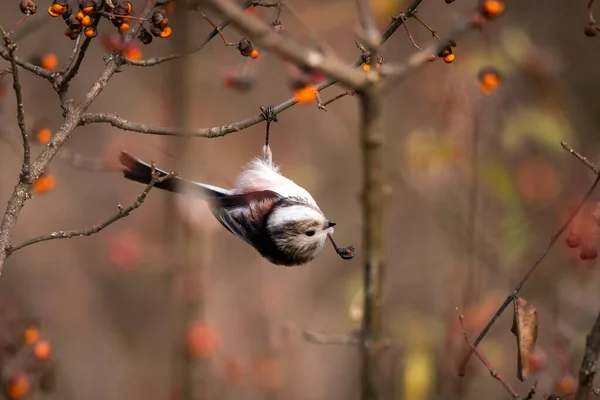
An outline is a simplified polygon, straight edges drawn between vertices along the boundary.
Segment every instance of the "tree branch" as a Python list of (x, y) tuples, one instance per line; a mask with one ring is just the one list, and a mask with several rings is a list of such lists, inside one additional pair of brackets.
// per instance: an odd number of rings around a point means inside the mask
[[(92, 86), (82, 102), (76, 108), (71, 104), (65, 106), (65, 116), (63, 122), (52, 139), (31, 165), (30, 179), (27, 183), (20, 180), (15, 186), (6, 208), (0, 227), (0, 275), (3, 270), (6, 258), (8, 257), (13, 233), (17, 223), (20, 213), (26, 202), (31, 196), (33, 182), (44, 172), (48, 165), (81, 122), (81, 116), (101, 92), (110, 79), (123, 63), (122, 57), (112, 57), (104, 71)], [(148, 16), (158, 0), (147, 0), (140, 16), (144, 18)], [(139, 24), (135, 25), (126, 35), (125, 41), (130, 41)]]
[[(230, 21), (226, 21), (211, 31), (204, 40), (204, 41), (194, 48), (182, 53), (177, 53), (165, 56), (156, 57), (150, 59), (134, 61), (135, 60), (125, 59), (125, 63), (133, 66), (150, 67), (169, 61), (191, 55), (199, 51), (223, 30), (232, 22)], [(244, 9), (245, 9), (251, 6), (260, 6), (267, 7), (266, 5), (256, 3), (262, 3), (255, 0), (245, 0)]]
[(13, 43), (9, 35), (1, 25), (0, 27), (0, 32), (3, 36), (4, 41), (8, 50), (11, 66), (11, 74), (13, 78), (13, 87), (15, 94), (17, 109), (17, 124), (18, 124), (22, 139), (23, 153), (23, 160), (20, 175), (20, 181), (26, 183), (30, 182), (30, 168), (31, 161), (29, 140), (25, 123), (25, 114), (23, 102), (21, 84), (20, 84), (18, 67), (14, 57), (14, 52), (16, 49), (16, 44)]
[(151, 181), (131, 205), (125, 208), (118, 204), (118, 212), (103, 222), (87, 229), (67, 231), (56, 231), (49, 234), (29, 239), (8, 248), (7, 252), (9, 256), (18, 250), (31, 245), (45, 241), (57, 239), (64, 239), (68, 238), (90, 236), (99, 232), (110, 225), (123, 218), (129, 216), (131, 212), (141, 206), (144, 202), (148, 194), (155, 185), (167, 179), (172, 178), (175, 174), (168, 174), (161, 177), (154, 169), (154, 164), (152, 164), (153, 171)]
[[(87, 113), (82, 115), (82, 124), (95, 123), (109, 123), (113, 126), (121, 129), (145, 134), (201, 137), (211, 138), (224, 136), (231, 133), (238, 132), (264, 121), (264, 117), (262, 113), (234, 123), (210, 128), (185, 129), (174, 127), (167, 127), (153, 126), (129, 121), (120, 117), (115, 113), (109, 114), (105, 113), (91, 114)], [(399, 27), (403, 24), (406, 19), (410, 18), (416, 14), (417, 8), (423, 0), (414, 0), (405, 13), (405, 19), (395, 19), (392, 22), (381, 34), (381, 39), (382, 43), (388, 40)], [(278, 114), (292, 107), (297, 103), (293, 97), (274, 107), (275, 114)], [(315, 89), (319, 92), (337, 83), (337, 80), (326, 80), (316, 85)], [(363, 62), (363, 58), (359, 57), (353, 65), (357, 67), (361, 66)], [(208, 41), (215, 37), (218, 33), (214, 30), (205, 41)], [(147, 67), (151, 65), (152, 60), (158, 61), (158, 59), (144, 60), (148, 63)], [(335, 99), (324, 103), (326, 105), (343, 96), (340, 96)], [(171, 55), (169, 59), (174, 59), (178, 57), (177, 55)], [(129, 59), (124, 61), (129, 64)]]
[(229, 0), (204, 0), (205, 3), (229, 19), (245, 34), (256, 40), (259, 44), (281, 56), (281, 57), (304, 67), (317, 70), (332, 78), (336, 79), (353, 89), (361, 88), (379, 79), (379, 74), (372, 71), (368, 73), (350, 67), (333, 55), (325, 55), (320, 52), (306, 47), (286, 36), (280, 35), (269, 26), (257, 18), (244, 13), (242, 9)]
[[(517, 284), (512, 293), (506, 299), (499, 308), (488, 323), (482, 330), (473, 344), (473, 348), (477, 347), (500, 316), (508, 306), (517, 296), (529, 278), (545, 258), (551, 249), (565, 231), (594, 191), (600, 182), (600, 174), (596, 173), (596, 177), (594, 181), (575, 209), (559, 229), (550, 239), (546, 247), (541, 254)], [(470, 351), (465, 357), (459, 368), (459, 376), (464, 376), (467, 364), (473, 351)], [(582, 160), (584, 158), (574, 151), (570, 152)], [(590, 167), (593, 171), (598, 171), (597, 167), (594, 166)], [(566, 146), (562, 145), (568, 150)]]
[(377, 353), (373, 344), (378, 343), (382, 335), (382, 312), (384, 300), (383, 287), (385, 268), (384, 233), (385, 226), (384, 213), (384, 159), (383, 144), (385, 132), (384, 126), (382, 88), (378, 84), (360, 92), (360, 139), (362, 155), (363, 184), (362, 199), (362, 207), (364, 255), (364, 314), (362, 324), (362, 370), (361, 374), (362, 388), (361, 400), (377, 399)]
[(414, 54), (405, 62), (399, 66), (382, 66), (382, 73), (388, 80), (387, 88), (391, 87), (395, 84), (403, 80), (422, 66), (428, 62), (432, 54), (436, 55), (448, 46), (452, 41), (457, 39), (463, 34), (477, 25), (477, 21), (480, 19), (479, 14), (475, 13), (469, 18), (461, 18), (455, 25), (444, 39), (440, 40), (434, 40), (432, 44), (425, 48), (425, 49)]
[[(502, 384), (502, 385), (513, 398), (518, 399), (521, 397), (512, 386), (505, 380), (501, 374), (497, 372), (493, 366), (481, 352), (470, 342), (467, 331), (464, 324), (464, 316), (458, 312), (458, 308), (457, 310), (458, 316), (463, 332), (464, 339), (467, 344), (481, 362), (486, 368), (489, 372), (492, 377)], [(535, 393), (534, 388), (530, 393)]]
[[(68, 86), (71, 80), (75, 77), (79, 70), (79, 68), (85, 56), (90, 43), (92, 42), (92, 38), (87, 36), (79, 48), (77, 53), (77, 57), (74, 63), (72, 63), (74, 58), (73, 55), (66, 67), (66, 69), (59, 74), (62, 78), (58, 86), (58, 91), (64, 91)], [(94, 26), (96, 29), (97, 20)], [(82, 37), (80, 35), (77, 40)]]
[(586, 345), (584, 355), (579, 372), (579, 382), (578, 389), (575, 400), (585, 400), (588, 398), (588, 394), (593, 388), (593, 382), (596, 371), (598, 357), (600, 353), (600, 313), (599, 313), (593, 326), (586, 338)]
[[(24, 69), (37, 75), (47, 80), (52, 83), (55, 82), (51, 71), (35, 65), (13, 55), (16, 64)], [(0, 45), (0, 57), (10, 62), (11, 58), (10, 52), (4, 47)]]

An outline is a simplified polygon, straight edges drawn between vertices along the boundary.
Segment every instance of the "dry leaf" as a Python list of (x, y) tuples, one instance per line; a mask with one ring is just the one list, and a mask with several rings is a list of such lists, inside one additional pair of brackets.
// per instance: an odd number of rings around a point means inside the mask
[(537, 312), (534, 306), (520, 297), (516, 297), (514, 301), (514, 317), (511, 332), (517, 336), (518, 355), (517, 378), (521, 381), (526, 381), (529, 370), (529, 362), (526, 361), (531, 357), (534, 350), (537, 338), (538, 326), (538, 319)]

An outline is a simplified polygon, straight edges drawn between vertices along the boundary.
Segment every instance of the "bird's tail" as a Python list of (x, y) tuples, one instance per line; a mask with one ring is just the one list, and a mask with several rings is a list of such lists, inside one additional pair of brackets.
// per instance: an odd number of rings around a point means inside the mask
[[(229, 195), (230, 191), (213, 186), (199, 183), (174, 176), (161, 182), (156, 183), (154, 187), (172, 192), (196, 194), (205, 197), (217, 198)], [(139, 159), (126, 151), (121, 151), (119, 158), (120, 163), (125, 167), (123, 172), (125, 178), (137, 182), (144, 184), (149, 184), (152, 179), (152, 167), (147, 163)], [(155, 171), (162, 177), (169, 175), (166, 171), (156, 168)]]

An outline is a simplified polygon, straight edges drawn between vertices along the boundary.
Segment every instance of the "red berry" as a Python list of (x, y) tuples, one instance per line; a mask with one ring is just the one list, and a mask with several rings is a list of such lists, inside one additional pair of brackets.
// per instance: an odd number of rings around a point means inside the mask
[(580, 258), (583, 260), (591, 260), (596, 259), (598, 255), (597, 248), (591, 245), (587, 245), (581, 249), (580, 254)]
[(567, 245), (571, 248), (576, 248), (580, 246), (581, 242), (581, 237), (577, 234), (572, 232), (566, 237), (565, 241)]

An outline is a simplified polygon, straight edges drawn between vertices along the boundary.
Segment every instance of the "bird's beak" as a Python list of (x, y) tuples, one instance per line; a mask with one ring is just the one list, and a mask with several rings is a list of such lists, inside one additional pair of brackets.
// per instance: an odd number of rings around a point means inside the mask
[(326, 225), (326, 229), (330, 228), (336, 225), (336, 223), (329, 221), (328, 221)]

